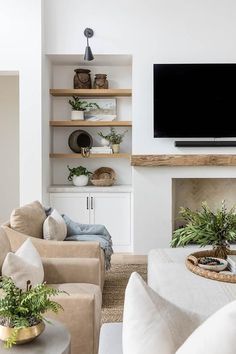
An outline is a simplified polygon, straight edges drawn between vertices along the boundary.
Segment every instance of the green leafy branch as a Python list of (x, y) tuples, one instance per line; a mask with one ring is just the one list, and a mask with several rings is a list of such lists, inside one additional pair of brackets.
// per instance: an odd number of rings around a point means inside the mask
[(181, 218), (186, 225), (174, 231), (171, 243), (171, 247), (185, 246), (190, 243), (194, 243), (203, 247), (208, 245), (219, 246), (227, 246), (231, 242), (236, 241), (236, 220), (235, 207), (231, 208), (228, 212), (224, 201), (222, 201), (221, 208), (213, 212), (209, 207), (206, 202), (203, 202), (200, 211), (193, 211), (188, 208), (181, 208), (179, 213)]

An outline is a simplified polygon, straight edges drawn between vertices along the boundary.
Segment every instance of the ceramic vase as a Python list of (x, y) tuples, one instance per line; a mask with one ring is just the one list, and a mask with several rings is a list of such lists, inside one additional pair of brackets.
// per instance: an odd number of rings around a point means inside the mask
[(74, 185), (79, 187), (86, 186), (88, 184), (89, 178), (89, 177), (85, 175), (81, 175), (79, 176), (73, 176), (73, 177), (72, 181)]

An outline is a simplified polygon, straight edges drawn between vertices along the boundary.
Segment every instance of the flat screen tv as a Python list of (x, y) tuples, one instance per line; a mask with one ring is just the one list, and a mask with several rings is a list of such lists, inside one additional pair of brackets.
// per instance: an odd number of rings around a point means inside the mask
[(236, 137), (236, 64), (154, 64), (154, 137), (162, 138), (168, 137)]

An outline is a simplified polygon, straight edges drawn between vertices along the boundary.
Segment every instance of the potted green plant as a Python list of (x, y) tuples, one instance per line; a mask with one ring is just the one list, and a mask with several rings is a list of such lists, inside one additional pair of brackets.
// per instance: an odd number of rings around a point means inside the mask
[(115, 153), (119, 153), (120, 149), (120, 144), (123, 140), (124, 137), (128, 130), (127, 130), (122, 133), (117, 133), (114, 127), (111, 127), (110, 133), (106, 135), (103, 135), (100, 131), (98, 134), (103, 138), (107, 140), (108, 140), (111, 145), (114, 154)]
[(98, 108), (99, 110), (99, 107), (97, 103), (94, 103), (81, 100), (79, 97), (75, 96), (73, 96), (73, 100), (71, 100), (70, 98), (69, 103), (71, 106), (72, 107), (71, 120), (84, 120), (84, 111), (88, 109), (89, 108)]
[(63, 306), (49, 298), (63, 292), (57, 289), (51, 288), (44, 284), (40, 284), (32, 288), (28, 280), (26, 290), (24, 291), (16, 287), (12, 279), (8, 277), (0, 277), (0, 287), (2, 288), (3, 294), (0, 300), (0, 339), (5, 342), (4, 346), (7, 348), (11, 348), (15, 344), (19, 344), (29, 342), (41, 334), (45, 327), (44, 321), (51, 323), (44, 318), (44, 314), (49, 310), (57, 313)]
[(85, 186), (88, 184), (89, 178), (89, 177), (92, 173), (82, 166), (71, 168), (68, 166), (67, 166), (69, 173), (68, 180), (74, 182), (72, 183), (76, 186)]
[(110, 144), (109, 138), (109, 134), (105, 135), (101, 132), (98, 133), (98, 134), (101, 138), (101, 144), (104, 146), (109, 146)]
[(221, 208), (216, 210), (215, 212), (210, 209), (206, 202), (202, 202), (201, 210), (197, 211), (192, 211), (191, 209), (182, 207), (180, 210), (180, 216), (186, 224), (185, 226), (181, 227), (174, 231), (171, 243), (171, 247), (185, 246), (191, 243), (200, 245), (201, 247), (209, 245), (213, 245), (214, 255), (215, 257), (226, 258), (229, 251), (230, 243), (236, 240), (236, 216), (234, 207), (227, 211), (227, 209), (224, 201), (223, 200)]

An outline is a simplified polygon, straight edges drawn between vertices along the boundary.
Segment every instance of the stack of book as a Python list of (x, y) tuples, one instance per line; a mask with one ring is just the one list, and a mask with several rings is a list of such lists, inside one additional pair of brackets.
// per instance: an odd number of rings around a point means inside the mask
[(112, 149), (110, 147), (106, 146), (101, 146), (103, 147), (92, 147), (90, 150), (91, 154), (112, 154)]
[(228, 269), (234, 274), (236, 274), (236, 255), (230, 255), (227, 257), (228, 265)]

